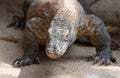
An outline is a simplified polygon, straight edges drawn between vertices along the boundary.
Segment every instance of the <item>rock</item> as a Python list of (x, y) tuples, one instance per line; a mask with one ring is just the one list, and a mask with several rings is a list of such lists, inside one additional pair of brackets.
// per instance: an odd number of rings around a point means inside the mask
[(120, 5), (120, 1), (118, 0), (86, 0), (86, 1), (89, 5), (94, 14), (103, 19), (105, 22), (106, 23), (111, 25), (111, 24), (115, 25), (120, 26), (119, 21), (120, 23), (120, 10), (119, 9)]

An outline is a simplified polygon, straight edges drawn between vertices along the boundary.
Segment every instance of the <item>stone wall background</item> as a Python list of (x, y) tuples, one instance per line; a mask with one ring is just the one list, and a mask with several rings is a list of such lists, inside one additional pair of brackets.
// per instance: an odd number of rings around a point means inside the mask
[[(92, 11), (95, 15), (99, 17), (103, 20), (104, 20), (104, 21), (107, 25), (111, 25), (120, 26), (120, 9), (119, 11), (120, 7), (120, 0), (86, 0), (87, 3), (90, 7)], [(7, 3), (11, 4), (7, 7), (11, 8), (9, 9), (10, 11), (11, 12), (16, 15), (22, 13), (20, 11), (23, 0), (1, 0), (0, 2), (6, 2), (7, 5)]]
[(86, 0), (86, 1), (90, 7), (93, 13), (105, 21), (105, 23), (113, 25), (120, 26), (120, 0)]

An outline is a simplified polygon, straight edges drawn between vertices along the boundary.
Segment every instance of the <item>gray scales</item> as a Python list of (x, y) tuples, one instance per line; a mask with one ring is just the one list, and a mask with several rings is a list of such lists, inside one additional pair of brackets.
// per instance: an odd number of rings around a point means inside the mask
[(20, 27), (25, 28), (24, 33), (25, 34), (24, 39), (24, 53), (23, 57), (20, 58), (15, 60), (13, 64), (16, 66), (24, 66), (32, 64), (39, 64), (39, 60), (38, 56), (39, 52), (39, 47), (42, 45), (46, 46), (45, 50), (48, 57), (49, 57), (52, 59), (57, 59), (61, 57), (66, 51), (71, 44), (75, 42), (75, 40), (80, 38), (82, 36), (86, 36), (95, 47), (96, 49), (96, 54), (97, 55), (93, 56), (94, 62), (94, 64), (99, 63), (99, 65), (109, 65), (111, 61), (112, 62), (114, 63), (116, 62), (115, 58), (113, 58), (110, 46), (111, 46), (111, 40), (109, 35), (102, 20), (94, 15), (92, 13), (89, 9), (88, 7), (83, 0), (25, 0), (23, 6), (24, 17), (13, 16), (15, 20), (11, 23), (10, 22), (10, 26), (14, 25), (17, 27), (22, 26)]

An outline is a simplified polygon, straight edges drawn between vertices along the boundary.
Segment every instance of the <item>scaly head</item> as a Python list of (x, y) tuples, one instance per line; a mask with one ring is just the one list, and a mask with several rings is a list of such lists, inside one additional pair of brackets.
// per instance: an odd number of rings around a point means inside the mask
[(75, 28), (72, 23), (64, 18), (58, 18), (56, 19), (55, 19), (51, 22), (50, 27), (48, 30), (48, 35), (46, 48), (46, 52), (48, 56), (49, 57), (53, 59), (56, 59), (62, 56), (66, 51), (70, 44), (72, 44), (76, 39), (76, 33)]

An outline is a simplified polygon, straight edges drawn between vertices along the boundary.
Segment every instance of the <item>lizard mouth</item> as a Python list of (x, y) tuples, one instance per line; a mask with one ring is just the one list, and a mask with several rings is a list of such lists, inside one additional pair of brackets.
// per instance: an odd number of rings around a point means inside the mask
[(46, 54), (48, 54), (46, 55), (52, 59), (57, 59), (61, 57), (63, 55), (57, 54), (57, 53), (50, 50), (47, 50)]
[(69, 45), (70, 44), (66, 42), (62, 42), (62, 41), (58, 43), (56, 42), (52, 43), (54, 42), (52, 42), (46, 45), (46, 52), (47, 56), (51, 58), (52, 59), (57, 59), (61, 57), (63, 54), (64, 56), (64, 54), (66, 51)]

